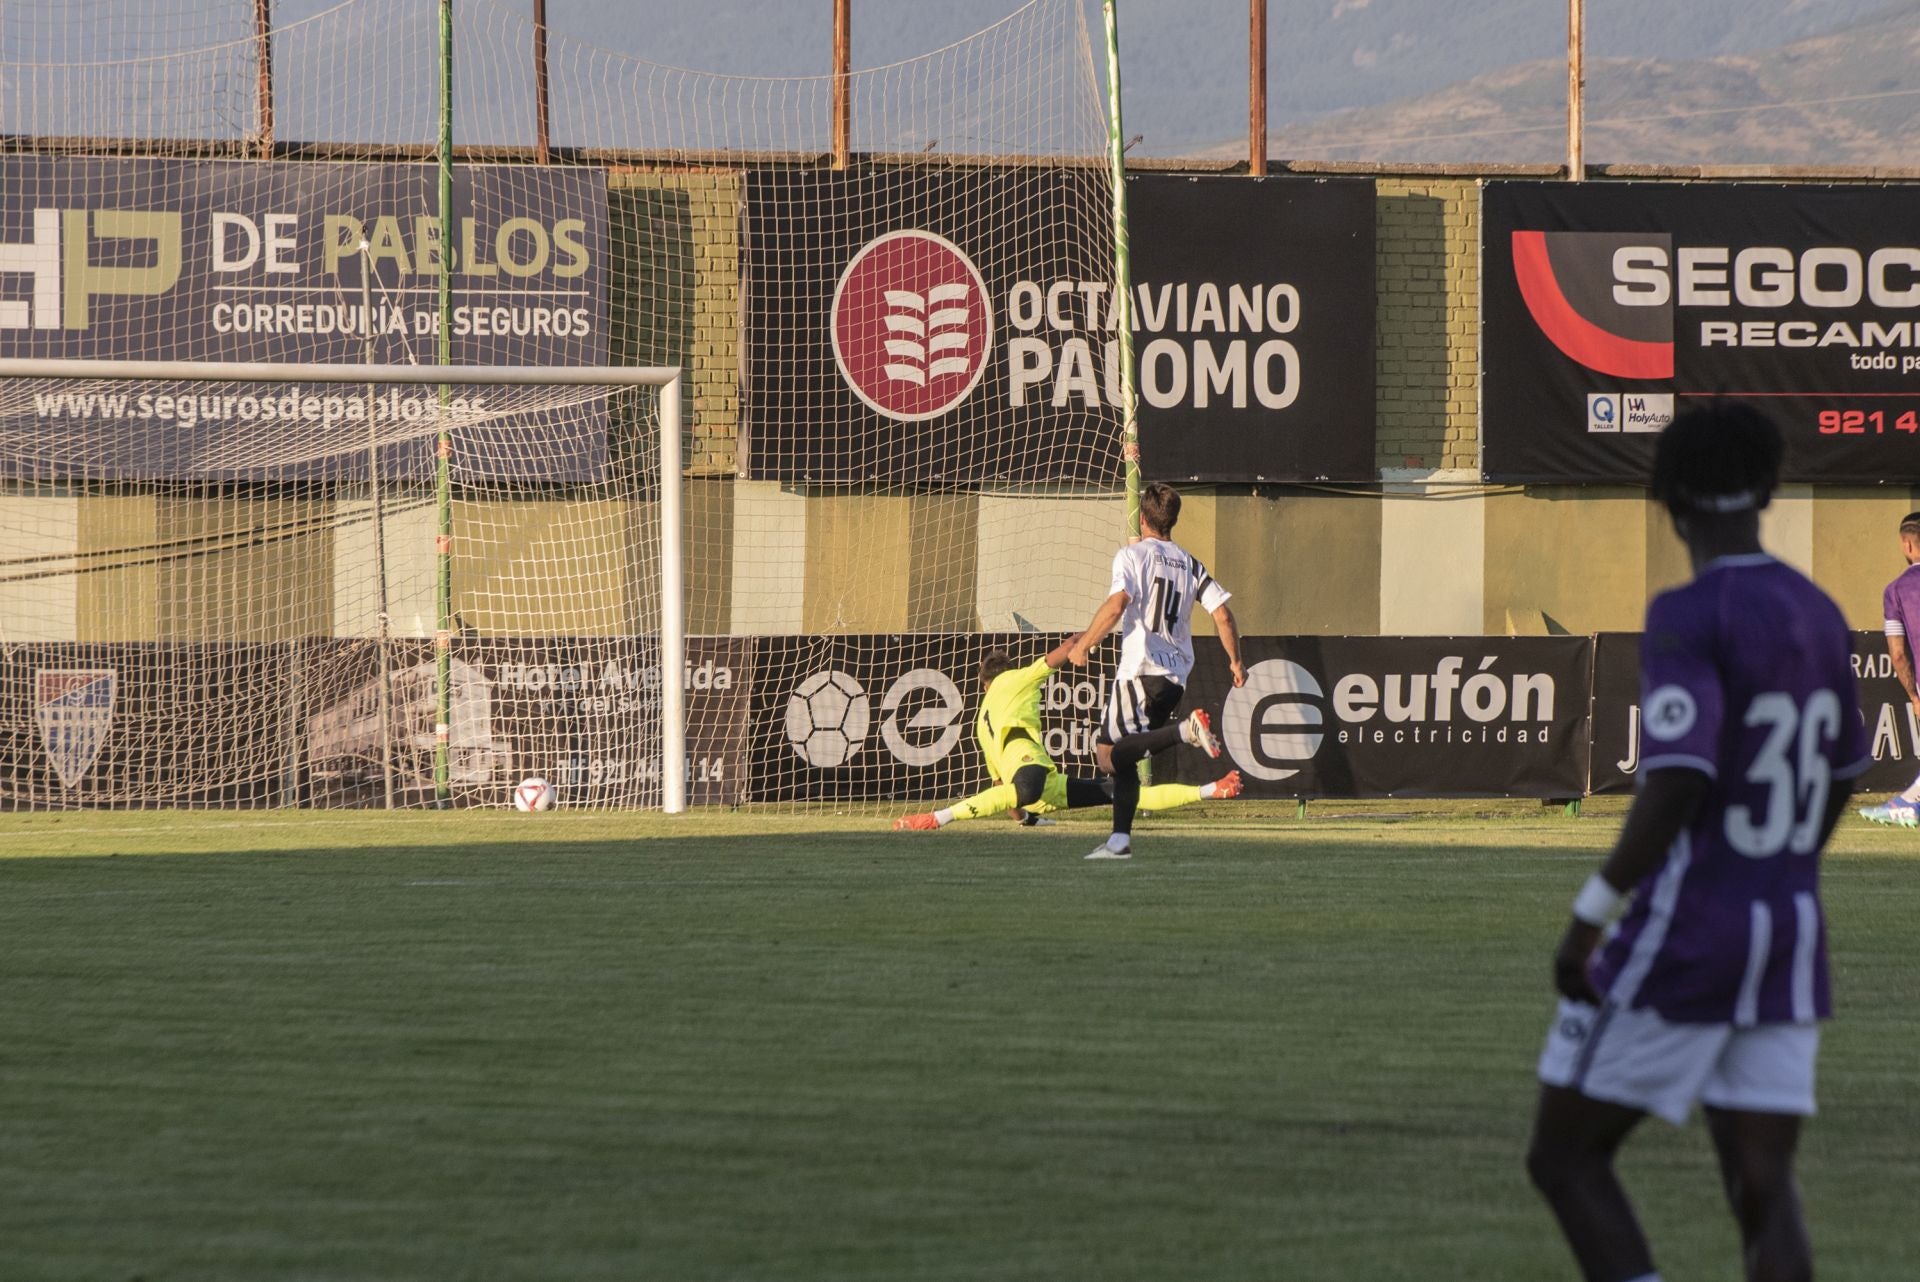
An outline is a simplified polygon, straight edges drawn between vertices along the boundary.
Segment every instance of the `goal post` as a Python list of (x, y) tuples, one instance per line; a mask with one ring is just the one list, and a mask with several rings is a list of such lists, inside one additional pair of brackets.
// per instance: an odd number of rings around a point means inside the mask
[[(189, 493), (227, 502), (254, 501), (277, 492), (331, 496), (363, 486), (374, 497), (366, 518), (380, 528), (393, 511), (434, 503), (434, 578), (450, 563), (451, 504), (437, 480), (450, 435), (456, 461), (465, 441), (472, 457), (462, 479), (469, 511), (485, 521), (491, 508), (561, 497), (657, 505), (652, 546), (641, 550), (653, 580), (646, 615), (656, 620), (658, 756), (643, 778), (658, 780), (658, 805), (669, 814), (686, 809), (686, 632), (681, 369), (677, 367), (489, 366), (0, 358), (0, 484), (15, 493), (85, 492), (143, 496)], [(445, 797), (445, 750), (462, 714), (447, 714), (448, 659), (456, 638), (434, 613), (433, 656), (417, 673), (433, 672), (433, 761), (416, 791), (436, 804)], [(654, 388), (650, 431), (656, 450), (637, 476), (630, 467), (615, 482), (610, 439), (614, 396)], [(577, 564), (528, 566), (530, 577), (562, 580), (560, 592), (589, 590), (595, 581), (636, 578), (632, 565), (600, 563), (604, 546), (568, 531), (558, 543), (581, 548)], [(330, 535), (350, 518), (333, 511), (300, 516), (265, 534), (257, 523), (236, 537), (242, 542)], [(244, 644), (262, 632), (243, 624), (223, 632), (204, 620), (178, 632), (206, 645)], [(222, 588), (258, 596), (238, 607), (271, 614), (278, 583), (265, 578)], [(382, 654), (378, 679), (383, 709), (390, 675), (385, 653), (387, 567), (376, 557)], [(240, 785), (211, 768), (183, 791), (208, 796)], [(504, 401), (445, 395), (446, 389), (505, 389)], [(493, 536), (511, 561), (514, 521), (502, 518)], [(151, 804), (172, 798), (133, 794), (95, 799), (106, 804)], [(307, 716), (311, 696), (295, 681), (292, 715)], [(419, 397), (382, 399), (374, 388), (418, 387)], [(332, 638), (299, 635), (282, 620), (274, 635), (300, 642)], [(635, 804), (632, 793), (601, 802)], [(198, 543), (179, 556), (204, 555)], [(193, 439), (168, 441), (169, 430)], [(190, 615), (194, 603), (173, 602)]]

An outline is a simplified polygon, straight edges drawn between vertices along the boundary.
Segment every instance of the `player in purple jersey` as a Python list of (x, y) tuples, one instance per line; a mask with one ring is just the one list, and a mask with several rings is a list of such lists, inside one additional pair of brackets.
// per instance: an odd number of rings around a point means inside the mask
[(1650, 1250), (1612, 1165), (1617, 1149), (1646, 1113), (1681, 1125), (1696, 1102), (1704, 1107), (1729, 1202), (1741, 1229), (1748, 1282), (1811, 1278), (1811, 1250), (1791, 1166), (1802, 1118), (1814, 1112), (1813, 1073), (1821, 1021), (1831, 1013), (1826, 943), (1818, 890), (1818, 856), (1870, 751), (1855, 692), (1849, 631), (1837, 607), (1814, 584), (1761, 550), (1758, 517), (1777, 481), (1782, 446), (1776, 428), (1750, 406), (1725, 401), (1678, 416), (1658, 443), (1651, 484), (1688, 548), (1695, 578), (1649, 606), (1642, 652), (1642, 729), (1648, 743), (1639, 792), (1608, 860), (1579, 893), (1553, 965), (1561, 1002), (1538, 1067), (1542, 1085), (1527, 1169), (1556, 1215), (1587, 1282), (1659, 1282)]
[[(1884, 632), (1891, 662), (1916, 714), (1920, 714), (1920, 687), (1916, 686), (1915, 663), (1909, 638), (1920, 634), (1920, 512), (1909, 513), (1898, 528), (1901, 547), (1908, 565), (1905, 572), (1888, 584), (1883, 595)], [(1903, 792), (1878, 806), (1860, 810), (1861, 816), (1872, 821), (1910, 827), (1920, 824), (1920, 777)]]

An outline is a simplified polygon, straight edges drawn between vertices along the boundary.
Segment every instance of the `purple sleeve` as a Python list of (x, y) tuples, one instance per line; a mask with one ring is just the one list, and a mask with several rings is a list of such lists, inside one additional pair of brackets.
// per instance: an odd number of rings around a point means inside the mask
[(1899, 596), (1896, 590), (1899, 581), (1895, 580), (1887, 586), (1883, 593), (1883, 617), (1885, 634), (1889, 636), (1904, 636), (1906, 631), (1904, 620), (1900, 607)]
[(1713, 779), (1718, 775), (1716, 761), (1725, 702), (1721, 677), (1713, 660), (1707, 630), (1687, 615), (1685, 598), (1671, 595), (1658, 598), (1648, 610), (1646, 631), (1642, 639), (1641, 727), (1643, 740), (1642, 775), (1663, 768), (1695, 769)]

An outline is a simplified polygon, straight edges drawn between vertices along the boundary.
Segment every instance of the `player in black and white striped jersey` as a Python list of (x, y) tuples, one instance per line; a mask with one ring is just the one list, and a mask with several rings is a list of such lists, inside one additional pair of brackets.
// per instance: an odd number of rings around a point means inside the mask
[(1181, 497), (1171, 485), (1155, 482), (1141, 491), (1141, 538), (1115, 554), (1109, 595), (1067, 657), (1076, 665), (1084, 665), (1092, 648), (1118, 624), (1122, 628), (1121, 653), (1097, 747), (1100, 765), (1114, 776), (1113, 835), (1086, 858), (1123, 859), (1131, 856), (1130, 832), (1140, 793), (1138, 764), (1146, 755), (1185, 740), (1216, 758), (1222, 753), (1205, 710), (1196, 709), (1178, 724), (1172, 721), (1194, 661), (1189, 612), (1197, 604), (1212, 616), (1236, 686), (1245, 683), (1238, 636), (1227, 592), (1192, 555), (1173, 542), (1170, 535), (1180, 513)]

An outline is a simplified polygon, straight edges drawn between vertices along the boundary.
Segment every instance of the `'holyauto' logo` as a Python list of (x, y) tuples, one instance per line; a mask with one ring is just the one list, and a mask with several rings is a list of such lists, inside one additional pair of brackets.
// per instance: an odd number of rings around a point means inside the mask
[(1536, 325), (1561, 352), (1591, 370), (1622, 378), (1653, 380), (1672, 378), (1674, 373), (1674, 326), (1671, 294), (1659, 272), (1670, 259), (1671, 236), (1636, 233), (1514, 231), (1512, 235), (1513, 267), (1518, 288)]
[(866, 405), (890, 419), (905, 422), (925, 421), (950, 411), (974, 390), (986, 369), (992, 338), (992, 322), (985, 282), (971, 260), (953, 243), (928, 231), (906, 230), (889, 232), (868, 243), (848, 264), (837, 286), (830, 314), (832, 349), (841, 375)]

